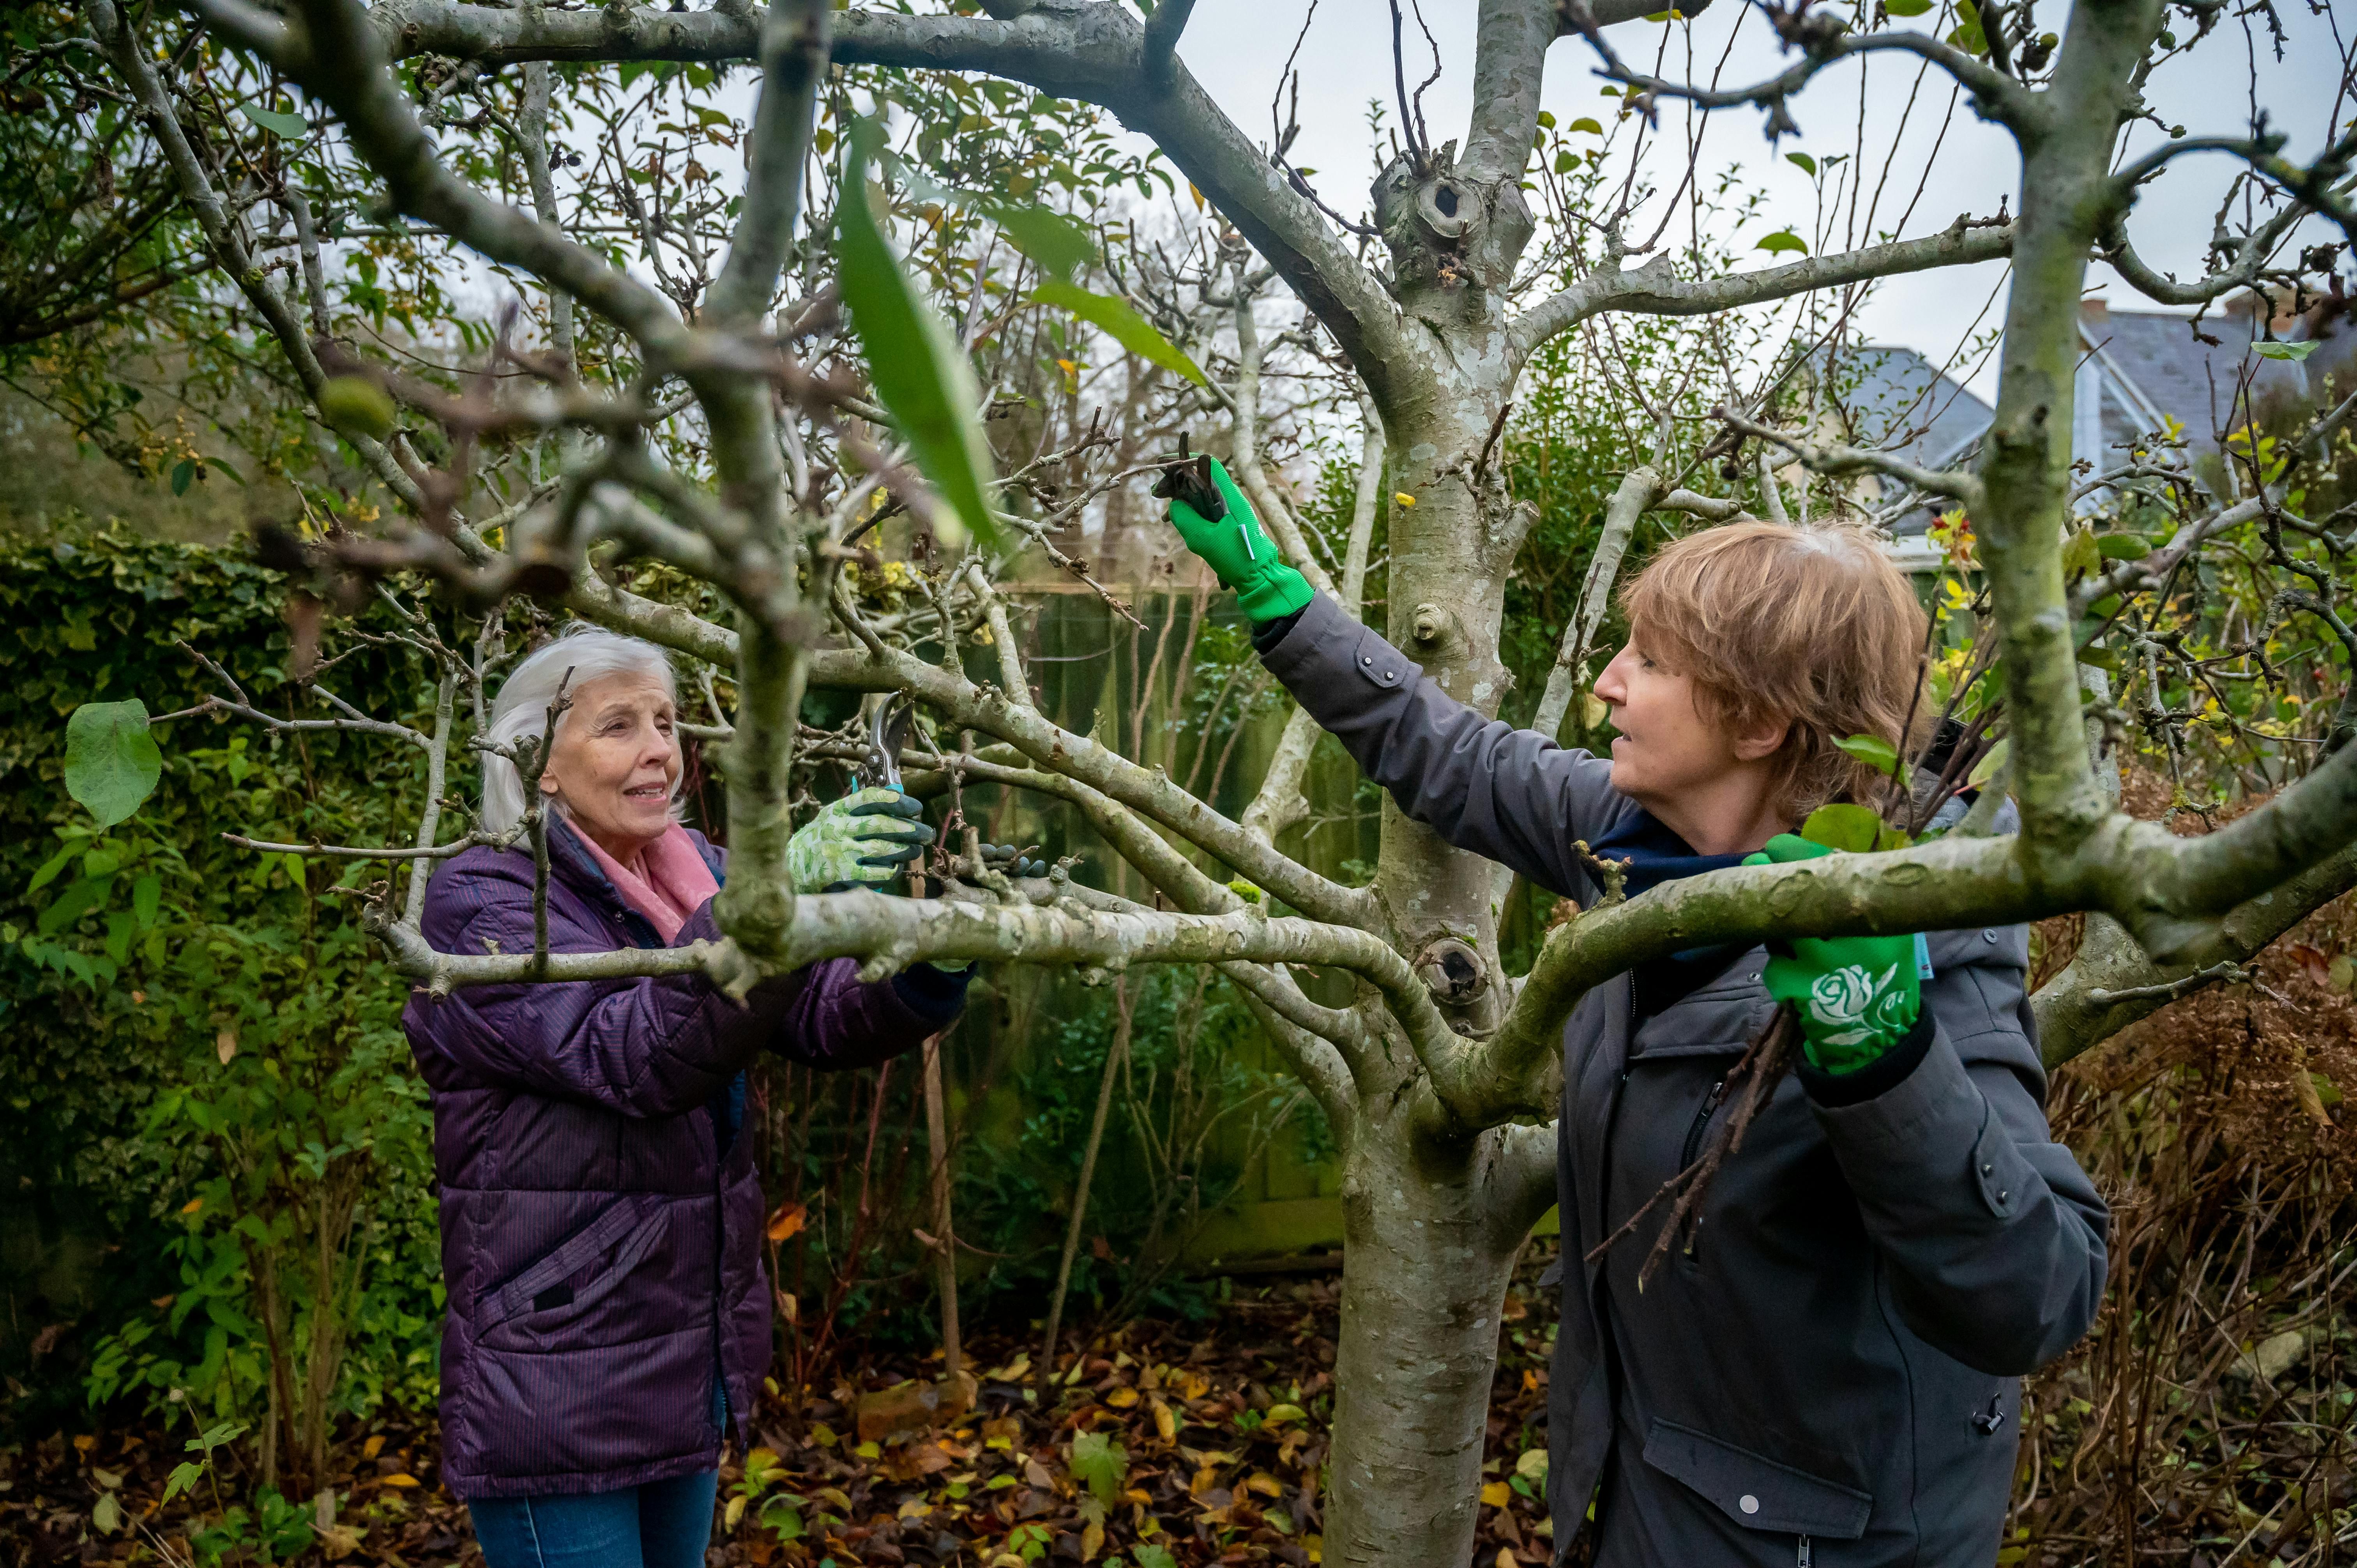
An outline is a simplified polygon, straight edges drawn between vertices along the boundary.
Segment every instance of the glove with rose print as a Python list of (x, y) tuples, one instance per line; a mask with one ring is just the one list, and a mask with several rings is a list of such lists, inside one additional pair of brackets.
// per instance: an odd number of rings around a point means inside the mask
[[(1802, 1027), (1803, 1049), (1812, 1066), (1829, 1075), (1846, 1075), (1870, 1065), (1910, 1033), (1921, 1012), (1921, 1000), (1914, 937), (1910, 935), (1792, 940), (1772, 945), (1762, 981), (1775, 1000), (1794, 1004)], [(1787, 864), (1833, 854), (1834, 850), (1792, 834), (1779, 834), (1743, 863), (1748, 865)]]

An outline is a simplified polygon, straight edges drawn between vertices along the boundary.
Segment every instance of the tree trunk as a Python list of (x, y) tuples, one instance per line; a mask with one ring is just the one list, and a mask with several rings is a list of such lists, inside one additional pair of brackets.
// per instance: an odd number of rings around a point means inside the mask
[(1324, 1562), (1332, 1564), (1462, 1564), (1472, 1554), (1488, 1410), (1498, 1348), (1499, 1311), (1528, 1223), (1501, 1223), (1497, 1197), (1478, 1180), (1480, 1139), (1437, 1146), (1406, 1128), (1372, 1129), (1349, 1152), (1342, 1188), (1346, 1240)]

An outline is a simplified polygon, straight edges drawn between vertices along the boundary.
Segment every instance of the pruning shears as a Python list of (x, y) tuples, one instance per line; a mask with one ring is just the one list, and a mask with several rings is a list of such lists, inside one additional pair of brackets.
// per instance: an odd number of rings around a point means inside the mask
[(881, 788), (904, 792), (899, 757), (911, 727), (914, 708), (898, 694), (877, 704), (868, 718), (868, 754), (854, 771), (859, 788)]
[[(1188, 437), (1180, 435), (1178, 458), (1167, 466), (1150, 493), (1156, 499), (1182, 500), (1210, 522), (1219, 522), (1229, 515), (1226, 499), (1212, 478), (1210, 454), (1189, 454)], [(1237, 523), (1248, 561), (1258, 558), (1250, 521), (1240, 519)]]

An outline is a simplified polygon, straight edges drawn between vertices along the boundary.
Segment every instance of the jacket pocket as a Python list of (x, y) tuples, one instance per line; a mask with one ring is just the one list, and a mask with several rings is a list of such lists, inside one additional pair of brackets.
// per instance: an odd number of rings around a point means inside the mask
[[(568, 1316), (578, 1318), (616, 1288), (668, 1231), (671, 1205), (652, 1195), (619, 1199), (601, 1211), (589, 1223), (504, 1284), (486, 1293), (479, 1301), (478, 1332), (487, 1332), (524, 1313), (569, 1310)], [(591, 1279), (578, 1282), (576, 1277), (610, 1250), (613, 1255)]]
[(1705, 1497), (1738, 1525), (1751, 1529), (1835, 1540), (1855, 1540), (1864, 1534), (1872, 1509), (1872, 1495), (1799, 1471), (1686, 1427), (1657, 1418), (1651, 1426), (1643, 1453), (1644, 1462)]

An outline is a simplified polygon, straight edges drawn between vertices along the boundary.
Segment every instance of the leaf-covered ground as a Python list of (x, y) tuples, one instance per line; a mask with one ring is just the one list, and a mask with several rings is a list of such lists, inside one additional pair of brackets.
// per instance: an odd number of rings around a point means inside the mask
[[(764, 1401), (751, 1453), (730, 1452), (723, 1467), (715, 1565), (962, 1563), (992, 1568), (1035, 1563), (1081, 1563), (1141, 1568), (1320, 1561), (1339, 1281), (1326, 1275), (1234, 1280), (1232, 1296), (1207, 1323), (1135, 1322), (1100, 1333), (1042, 1380), (1023, 1336), (984, 1328), (968, 1348), (981, 1390), (973, 1410), (938, 1429), (860, 1436), (862, 1396), (888, 1406), (942, 1377), (941, 1359), (878, 1358), (857, 1365), (822, 1397)], [(357, 1434), (338, 1451), (332, 1505), (256, 1503), (252, 1478), (226, 1462), (217, 1503), (207, 1481), (167, 1505), (160, 1499), (189, 1432), (99, 1430), (0, 1453), (0, 1564), (188, 1559), (229, 1548), (225, 1560), (427, 1565), (477, 1562), (464, 1509), (437, 1485), (436, 1435), (431, 1422), (391, 1420)], [(1543, 1505), (1546, 1315), (1531, 1313), (1536, 1247), (1509, 1303), (1490, 1423), (1479, 1568), (1545, 1562), (1549, 1535)]]

